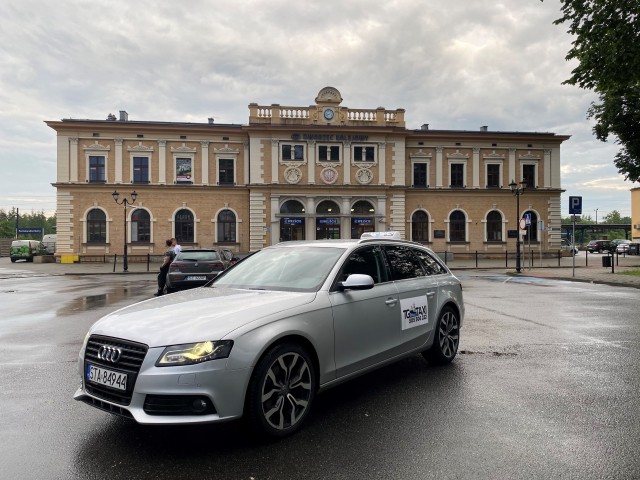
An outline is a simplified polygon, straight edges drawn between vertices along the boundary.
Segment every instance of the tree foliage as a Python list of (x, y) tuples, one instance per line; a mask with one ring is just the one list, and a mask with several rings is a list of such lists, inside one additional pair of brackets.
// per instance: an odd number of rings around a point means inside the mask
[[(16, 227), (23, 228), (34, 228), (38, 227), (43, 228), (43, 234), (50, 234), (56, 232), (56, 216), (47, 217), (44, 212), (32, 212), (30, 213), (20, 212), (14, 208), (7, 212), (0, 208), (0, 238), (15, 238)], [(24, 239), (41, 240), (41, 235), (21, 235), (20, 238)], [(18, 224), (15, 223), (18, 216)]]
[(575, 37), (566, 59), (578, 61), (578, 66), (573, 70), (570, 78), (563, 83), (595, 91), (600, 101), (591, 103), (587, 116), (596, 120), (593, 132), (599, 140), (606, 141), (610, 135), (615, 136), (620, 148), (613, 162), (625, 178), (634, 182), (640, 181), (640, 2), (636, 0), (561, 0), (563, 16), (553, 23), (569, 25), (568, 32)]

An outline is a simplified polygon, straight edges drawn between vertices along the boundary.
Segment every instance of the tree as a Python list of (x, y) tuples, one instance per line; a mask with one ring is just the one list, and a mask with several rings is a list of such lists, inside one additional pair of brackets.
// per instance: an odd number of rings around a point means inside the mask
[[(47, 217), (43, 211), (37, 213), (32, 211), (31, 213), (18, 212), (14, 207), (8, 213), (0, 208), (0, 238), (14, 238), (16, 231), (16, 218), (19, 214), (19, 228), (39, 227), (43, 228), (44, 234), (56, 233), (56, 216)], [(20, 238), (22, 239), (41, 240), (41, 235), (21, 235)]]
[(573, 70), (570, 78), (563, 83), (595, 91), (599, 97), (599, 103), (593, 102), (586, 115), (597, 120), (592, 132), (599, 140), (606, 141), (610, 135), (617, 137), (616, 143), (621, 146), (614, 160), (614, 164), (625, 178), (634, 182), (640, 181), (640, 2), (636, 0), (561, 0), (563, 16), (556, 20), (554, 24), (568, 23), (568, 32), (576, 37), (565, 59), (579, 61), (578, 66)]

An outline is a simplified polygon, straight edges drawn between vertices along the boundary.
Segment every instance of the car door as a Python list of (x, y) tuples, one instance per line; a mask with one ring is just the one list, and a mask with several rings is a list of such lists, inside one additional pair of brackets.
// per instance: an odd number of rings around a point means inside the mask
[(384, 245), (383, 250), (390, 267), (391, 277), (396, 287), (400, 301), (400, 309), (401, 317), (400, 332), (403, 351), (408, 351), (416, 349), (430, 342), (436, 320), (438, 304), (438, 281), (434, 275), (429, 275), (430, 271), (419, 257), (426, 254), (417, 248), (405, 245)]
[[(368, 245), (354, 251), (345, 262), (340, 271), (329, 296), (332, 307), (334, 325), (336, 370), (338, 378), (353, 373), (384, 361), (398, 354), (401, 348), (400, 327), (400, 304), (397, 291), (393, 282), (389, 281), (385, 264), (379, 246)], [(349, 274), (369, 274), (374, 280), (373, 288), (365, 290), (354, 290), (338, 291), (337, 282), (346, 280)]]

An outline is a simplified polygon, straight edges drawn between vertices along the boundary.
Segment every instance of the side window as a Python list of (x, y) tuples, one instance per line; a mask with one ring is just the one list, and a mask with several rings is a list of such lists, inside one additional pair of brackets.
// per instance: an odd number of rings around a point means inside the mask
[(440, 274), (447, 273), (445, 269), (432, 255), (425, 251), (418, 249), (414, 249), (414, 252), (416, 255), (422, 262), (427, 275), (435, 275)]
[(400, 280), (426, 276), (419, 258), (414, 254), (413, 249), (406, 246), (398, 245), (390, 245), (383, 247), (391, 270), (392, 280)]
[(386, 281), (386, 277), (379, 249), (373, 246), (369, 246), (358, 250), (352, 253), (346, 262), (339, 277), (339, 281), (344, 281), (352, 274), (365, 274), (371, 276), (376, 284)]

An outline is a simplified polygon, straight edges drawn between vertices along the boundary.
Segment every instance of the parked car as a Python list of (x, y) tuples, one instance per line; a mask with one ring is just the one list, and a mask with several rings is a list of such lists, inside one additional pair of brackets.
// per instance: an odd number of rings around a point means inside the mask
[(387, 237), (354, 240), (294, 241), (266, 247), (225, 270), (209, 286), (150, 299), (107, 315), (91, 327), (80, 350), (78, 368), (81, 384), (74, 398), (96, 408), (144, 423), (169, 425), (221, 422), (243, 417), (262, 435), (281, 437), (298, 431), (310, 411), (317, 392), (419, 352), (430, 362), (443, 365), (452, 361), (457, 354), (465, 310), (461, 283), (432, 251), (422, 245)]
[(570, 254), (576, 255), (579, 251), (579, 250), (576, 246), (571, 244), (565, 240), (563, 240), (561, 244), (561, 250), (566, 251)]
[(178, 254), (170, 265), (167, 276), (166, 289), (168, 294), (180, 289), (191, 288), (204, 285), (214, 279), (219, 273), (223, 271), (231, 265), (232, 256), (221, 249), (193, 249), (189, 250), (183, 250)]
[(609, 252), (611, 248), (609, 240), (591, 240), (587, 246), (587, 251), (590, 253), (595, 253), (593, 252), (601, 253), (605, 251)]
[(621, 240), (616, 243), (616, 252), (619, 254), (626, 254), (629, 250), (629, 246), (632, 242), (629, 240)]
[(43, 236), (42, 242), (42, 246), (45, 251), (45, 254), (53, 255), (55, 252), (57, 235), (55, 234), (48, 234)]
[(11, 242), (10, 251), (10, 259), (13, 264), (18, 260), (24, 260), (27, 262), (33, 262), (33, 256), (42, 255), (44, 252), (41, 242), (33, 240), (15, 240)]

